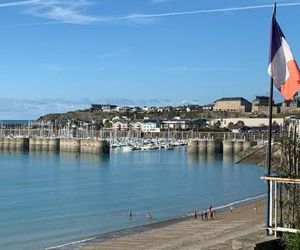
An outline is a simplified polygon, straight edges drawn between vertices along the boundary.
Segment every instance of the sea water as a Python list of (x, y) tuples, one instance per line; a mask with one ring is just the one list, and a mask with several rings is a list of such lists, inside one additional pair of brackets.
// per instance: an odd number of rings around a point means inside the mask
[[(233, 155), (191, 155), (187, 153), (186, 148), (182, 147), (172, 151), (168, 150), (122, 152), (122, 150), (113, 150), (109, 156), (47, 152), (0, 152), (0, 249), (39, 249), (84, 239), (98, 234), (148, 223), (145, 217), (148, 210), (152, 214), (153, 222), (183, 215), (206, 208), (210, 205), (214, 207), (265, 193), (265, 184), (258, 178), (264, 174), (263, 169), (254, 165), (235, 165)], [(130, 218), (128, 214), (130, 210), (134, 215)]]

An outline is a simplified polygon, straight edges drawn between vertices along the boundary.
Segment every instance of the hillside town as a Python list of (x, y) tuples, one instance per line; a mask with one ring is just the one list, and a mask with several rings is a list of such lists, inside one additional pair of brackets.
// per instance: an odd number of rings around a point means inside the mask
[[(34, 123), (35, 125), (52, 126), (52, 125), (67, 126), (74, 130), (85, 130), (83, 129), (101, 130), (140, 131), (144, 133), (158, 133), (162, 131), (229, 131), (237, 133), (242, 132), (266, 132), (268, 123), (268, 107), (269, 97), (265, 96), (257, 96), (251, 102), (242, 97), (227, 97), (216, 100), (211, 104), (203, 105), (193, 104), (189, 105), (157, 107), (153, 106), (149, 107), (125, 107), (109, 104), (91, 104), (90, 108), (84, 110), (72, 111), (62, 114), (49, 114), (41, 117)], [(286, 120), (297, 120), (297, 114), (300, 114), (300, 99), (296, 96), (293, 100), (280, 103), (273, 103), (273, 130), (276, 132), (282, 128)]]

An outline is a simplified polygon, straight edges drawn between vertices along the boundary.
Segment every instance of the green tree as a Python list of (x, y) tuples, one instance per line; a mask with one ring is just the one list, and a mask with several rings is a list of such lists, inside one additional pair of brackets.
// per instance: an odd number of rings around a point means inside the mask
[(232, 122), (230, 122), (227, 127), (230, 129), (232, 129), (234, 127), (234, 123)]
[(111, 128), (112, 126), (112, 122), (108, 120), (105, 120), (104, 127), (107, 128)]
[(219, 120), (213, 124), (213, 128), (216, 129), (220, 128), (221, 124), (221, 122)]
[(287, 233), (289, 234), (285, 234), (283, 238), (283, 245), (284, 249), (289, 250), (299, 250), (300, 248), (300, 233), (295, 234)]
[(245, 125), (243, 121), (239, 120), (236, 124), (237, 125), (244, 126)]

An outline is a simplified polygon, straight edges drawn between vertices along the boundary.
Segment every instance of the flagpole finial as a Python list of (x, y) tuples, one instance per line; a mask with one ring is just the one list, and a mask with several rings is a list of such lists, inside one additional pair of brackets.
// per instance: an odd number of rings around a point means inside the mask
[(278, 3), (274, 2), (273, 13), (274, 16), (276, 16), (276, 12), (277, 4)]

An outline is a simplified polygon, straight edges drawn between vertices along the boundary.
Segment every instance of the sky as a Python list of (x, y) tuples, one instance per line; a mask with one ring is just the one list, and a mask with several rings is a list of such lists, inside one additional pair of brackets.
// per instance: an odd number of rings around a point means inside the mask
[[(222, 97), (242, 96), (251, 101), (257, 95), (268, 95), (269, 79), (267, 74), (270, 28), (273, 1), (265, 0), (79, 0), (28, 0), (10, 1), (0, 0), (0, 119), (36, 119), (43, 114), (60, 112), (89, 107), (91, 103), (108, 103), (120, 105), (176, 105), (188, 103), (208, 104)], [(299, 28), (300, 0), (278, 1), (277, 18), (296, 59), (300, 60), (300, 33)], [(275, 98), (280, 101), (280, 94), (275, 89)]]

